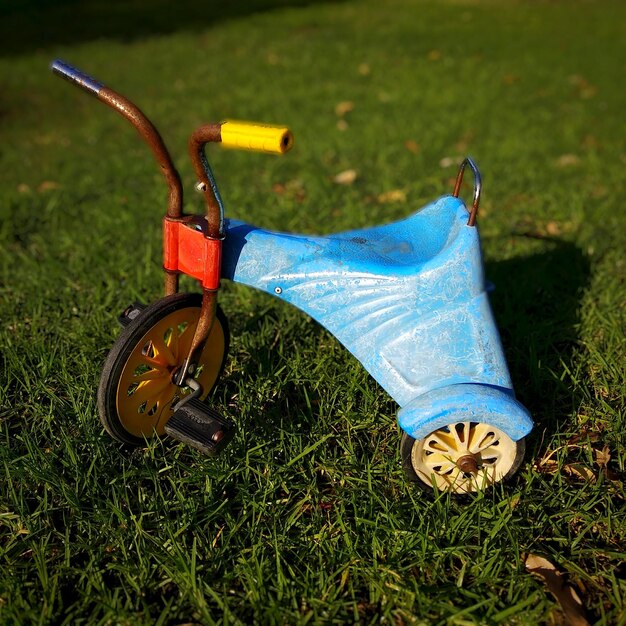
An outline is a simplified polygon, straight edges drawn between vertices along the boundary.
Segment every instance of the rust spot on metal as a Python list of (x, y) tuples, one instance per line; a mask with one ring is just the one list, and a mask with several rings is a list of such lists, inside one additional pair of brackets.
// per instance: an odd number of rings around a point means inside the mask
[(152, 151), (166, 180), (169, 190), (169, 194), (167, 214), (169, 218), (180, 218), (182, 214), (182, 208), (183, 196), (181, 180), (168, 151), (159, 133), (151, 122), (136, 105), (110, 88), (104, 87), (97, 94), (98, 99), (117, 111), (124, 117), (131, 122), (138, 132), (147, 143)]
[(201, 126), (193, 132), (189, 140), (189, 153), (200, 188), (205, 198), (207, 206), (207, 219), (208, 225), (207, 236), (216, 239), (222, 237), (221, 227), (222, 223), (221, 208), (210, 181), (207, 174), (206, 163), (206, 158), (204, 154), (204, 148), (207, 143), (221, 143), (221, 124), (216, 123)]
[(176, 384), (182, 385), (186, 378), (188, 369), (190, 364), (195, 362), (198, 353), (208, 338), (215, 319), (217, 304), (217, 291), (205, 289), (203, 292), (203, 296), (199, 320), (193, 336), (188, 356), (176, 376)]
[(164, 284), (164, 288), (165, 296), (172, 295), (178, 293), (179, 287), (179, 275), (177, 272), (173, 272), (165, 270)]

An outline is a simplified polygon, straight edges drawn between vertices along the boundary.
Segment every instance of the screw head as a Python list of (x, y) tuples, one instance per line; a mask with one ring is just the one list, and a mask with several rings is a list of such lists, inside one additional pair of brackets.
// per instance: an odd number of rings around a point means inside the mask
[(467, 473), (474, 475), (478, 474), (478, 462), (475, 456), (471, 454), (468, 454), (461, 457), (457, 460), (457, 466), (462, 472)]

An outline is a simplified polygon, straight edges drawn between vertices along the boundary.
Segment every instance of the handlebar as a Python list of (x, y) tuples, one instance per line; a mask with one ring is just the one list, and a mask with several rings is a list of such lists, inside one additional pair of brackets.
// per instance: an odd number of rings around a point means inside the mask
[[(293, 145), (293, 135), (288, 128), (281, 126), (272, 126), (243, 122), (227, 121), (220, 124), (213, 124), (200, 127), (193, 134), (190, 140), (190, 149), (193, 165), (200, 182), (204, 187), (208, 208), (209, 234), (213, 237), (220, 237), (222, 233), (223, 211), (221, 199), (204, 153), (204, 144), (211, 142), (221, 143), (225, 147), (279, 154), (286, 153)], [(126, 98), (85, 73), (65, 62), (57, 59), (50, 64), (53, 72), (95, 96), (130, 121), (151, 149), (168, 184), (169, 194), (167, 217), (176, 220), (182, 218), (182, 187), (179, 175), (174, 166), (170, 155), (156, 128), (139, 108)]]
[(235, 148), (277, 154), (283, 154), (293, 146), (293, 135), (287, 127), (264, 125), (246, 122), (225, 121), (225, 122), (201, 126), (192, 133), (189, 142), (189, 153), (198, 181), (198, 189), (204, 193), (207, 206), (208, 236), (214, 238), (223, 238), (224, 213), (223, 204), (213, 175), (204, 151), (205, 145), (209, 143), (218, 143), (227, 148)]
[(104, 85), (95, 79), (72, 66), (60, 60), (56, 60), (51, 63), (51, 68), (54, 73), (77, 85), (90, 93), (97, 96), (100, 92)]
[(289, 129), (285, 127), (227, 120), (221, 124), (221, 142), (224, 147), (278, 154), (283, 154), (293, 147), (294, 140), (293, 135)]
[(158, 131), (141, 110), (128, 99), (72, 66), (60, 60), (56, 60), (50, 65), (53, 72), (80, 87), (100, 100), (115, 110), (130, 122), (149, 146), (167, 182), (169, 191), (167, 215), (175, 219), (180, 218), (182, 214), (182, 186), (179, 174), (174, 166), (170, 155)]

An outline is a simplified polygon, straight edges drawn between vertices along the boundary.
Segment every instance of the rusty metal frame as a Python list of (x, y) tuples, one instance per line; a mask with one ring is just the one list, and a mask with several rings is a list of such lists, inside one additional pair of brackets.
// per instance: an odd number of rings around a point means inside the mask
[[(164, 220), (184, 221), (183, 210), (183, 190), (180, 176), (173, 163), (171, 156), (155, 126), (137, 106), (125, 97), (74, 67), (57, 59), (51, 66), (52, 71), (81, 88), (115, 110), (130, 122), (148, 145), (154, 156), (166, 181), (169, 190), (167, 211)], [(199, 187), (204, 193), (207, 205), (207, 238), (222, 240), (223, 236), (223, 205), (212, 173), (204, 152), (205, 144), (211, 142), (221, 142), (221, 124), (211, 124), (199, 128), (193, 133), (189, 142), (190, 155), (195, 172), (199, 180)], [(208, 337), (215, 319), (217, 303), (217, 290), (204, 289), (200, 317), (194, 335), (189, 353), (183, 365), (175, 375), (174, 382), (179, 385), (184, 385), (195, 356)], [(165, 279), (164, 283), (165, 295), (177, 294), (179, 287), (179, 272), (165, 270)]]
[(481, 175), (476, 164), (472, 158), (466, 157), (461, 164), (458, 172), (453, 193), (453, 197), (458, 198), (463, 180), (464, 173), (466, 166), (469, 166), (473, 173), (474, 177), (474, 193), (472, 206), (467, 224), (469, 226), (475, 226), (479, 206), (482, 187)]
[[(224, 207), (218, 189), (205, 153), (205, 147), (207, 143), (221, 143), (221, 124), (208, 124), (200, 127), (193, 132), (188, 143), (189, 153), (195, 173), (198, 179), (197, 188), (204, 194), (207, 210), (207, 229), (206, 236), (211, 239), (222, 240), (224, 235)], [(215, 319), (217, 306), (217, 290), (203, 289), (203, 296), (199, 320), (194, 333), (189, 353), (178, 373), (175, 377), (175, 382), (182, 386), (185, 382), (190, 367), (210, 334)]]

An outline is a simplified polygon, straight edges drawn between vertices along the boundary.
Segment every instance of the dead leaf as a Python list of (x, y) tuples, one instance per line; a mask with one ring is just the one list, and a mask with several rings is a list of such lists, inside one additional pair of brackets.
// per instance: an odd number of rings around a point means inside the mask
[(611, 458), (610, 450), (608, 446), (609, 445), (605, 445), (602, 450), (593, 449), (594, 456), (594, 460), (597, 465), (603, 468), (606, 468)]
[(549, 560), (543, 557), (532, 554), (527, 554), (525, 561), (525, 568), (528, 572), (541, 580), (549, 592), (554, 596), (563, 612), (567, 623), (571, 626), (589, 626), (582, 601), (573, 587), (566, 582), (563, 576)]
[(544, 459), (535, 463), (535, 468), (539, 473), (546, 474), (556, 474), (558, 471), (558, 465), (557, 461), (550, 459)]
[(349, 185), (353, 184), (356, 180), (358, 176), (357, 170), (352, 169), (344, 170), (335, 176), (334, 175), (333, 181), (338, 184), (345, 185)]
[(350, 127), (344, 118), (338, 120), (336, 125), (338, 130), (343, 131), (345, 131)]
[(600, 149), (601, 145), (599, 141), (595, 136), (591, 134), (587, 134), (581, 142), (581, 147), (591, 150), (595, 150)]
[(439, 162), (440, 167), (445, 168), (449, 167), (454, 164), (455, 164), (456, 160), (451, 157), (443, 157)]
[(559, 225), (556, 221), (549, 221), (546, 225), (546, 231), (548, 235), (555, 236), (561, 234), (561, 229)]
[[(595, 431), (584, 430), (570, 438), (567, 444), (545, 452), (542, 458), (536, 461), (535, 466), (536, 471), (543, 474), (562, 474), (570, 479), (593, 482), (597, 481), (601, 472), (608, 481), (621, 484), (622, 477), (608, 466), (612, 457), (609, 446), (604, 444), (602, 449), (591, 444), (594, 443), (602, 445), (601, 434)], [(600, 469), (595, 469), (584, 463), (577, 461), (566, 462), (561, 464), (554, 458), (556, 454), (563, 450), (569, 455), (574, 451), (585, 451), (593, 453), (594, 463)]]
[(388, 191), (379, 194), (377, 198), (379, 203), (384, 203), (405, 202), (407, 195), (405, 190), (401, 189), (396, 189)]
[(514, 510), (518, 505), (521, 499), (521, 495), (519, 493), (517, 494), (516, 494), (509, 500), (508, 505), (511, 510)]
[(51, 190), (59, 189), (61, 186), (60, 184), (54, 181), (43, 181), (37, 188), (38, 193), (39, 192), (43, 192)]
[(354, 109), (354, 103), (351, 101), (342, 101), (335, 106), (335, 114), (338, 116), (343, 116), (350, 112)]
[(420, 148), (419, 144), (415, 141), (410, 139), (404, 142), (404, 145), (406, 149), (415, 154), (419, 153), (420, 149)]
[(557, 158), (555, 162), (557, 166), (562, 167), (566, 167), (573, 166), (579, 164), (581, 159), (577, 155), (573, 154), (564, 154)]
[(579, 432), (571, 436), (567, 443), (568, 447), (570, 447), (581, 442), (585, 443), (592, 443), (600, 441), (601, 433), (597, 431), (588, 429), (584, 429)]
[(358, 72), (360, 75), (365, 76), (369, 75), (371, 71), (370, 66), (366, 63), (361, 63), (358, 67)]
[(581, 479), (590, 482), (595, 482), (597, 478), (596, 473), (590, 468), (581, 463), (571, 463), (563, 465), (562, 470), (565, 474), (571, 477)]
[(520, 79), (519, 75), (508, 73), (510, 74), (505, 74), (502, 78), (503, 83), (507, 85), (511, 85), (519, 81)]
[(17, 188), (17, 191), (20, 193), (29, 193), (31, 190), (29, 186), (25, 183), (20, 183)]
[(441, 59), (442, 57), (442, 53), (438, 50), (435, 49), (428, 52), (427, 57), (429, 61), (437, 61)]
[(577, 95), (582, 99), (589, 99), (595, 96), (598, 90), (596, 86), (592, 84), (584, 77), (580, 75), (571, 75), (569, 78), (569, 82), (575, 87), (577, 91)]

